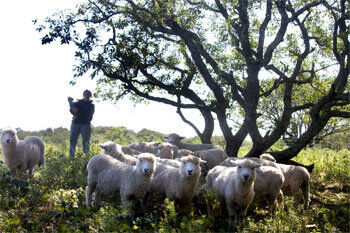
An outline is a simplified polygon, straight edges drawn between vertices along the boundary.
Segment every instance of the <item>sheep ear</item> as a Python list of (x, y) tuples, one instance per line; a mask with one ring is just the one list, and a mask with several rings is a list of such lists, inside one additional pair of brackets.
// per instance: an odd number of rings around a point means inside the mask
[(106, 149), (106, 146), (103, 144), (98, 145), (103, 149)]
[(200, 164), (206, 164), (208, 162), (202, 159), (201, 159), (199, 160)]
[(238, 166), (238, 162), (236, 161), (229, 160), (231, 165), (234, 166)]
[(179, 137), (180, 141), (186, 138), (184, 137), (180, 137), (180, 139)]

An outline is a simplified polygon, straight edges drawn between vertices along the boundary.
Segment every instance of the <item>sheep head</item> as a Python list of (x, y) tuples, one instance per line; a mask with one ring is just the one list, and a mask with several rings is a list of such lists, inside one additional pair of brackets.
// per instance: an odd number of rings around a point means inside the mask
[(7, 128), (9, 129), (3, 129), (1, 132), (1, 143), (4, 144), (9, 144), (16, 143), (18, 140), (17, 133), (16, 135), (16, 130), (11, 128)]
[(237, 165), (236, 168), (237, 169), (236, 174), (242, 182), (250, 183), (254, 181), (255, 177), (255, 169), (261, 166), (261, 165), (255, 162), (248, 159), (242, 159), (244, 160), (235, 161)]
[(201, 173), (201, 169), (200, 165), (205, 163), (207, 162), (201, 159), (201, 158), (190, 155), (184, 157), (178, 158), (175, 159), (181, 162), (181, 164), (180, 169), (182, 174), (188, 177), (190, 177)]
[(171, 143), (176, 145), (177, 144), (182, 140), (186, 138), (184, 137), (182, 137), (175, 133), (172, 133), (164, 137), (167, 139), (167, 142)]
[(138, 172), (140, 172), (145, 175), (153, 174), (154, 170), (155, 172), (156, 161), (156, 157), (153, 155), (149, 153), (143, 153), (137, 156), (138, 159), (136, 164), (136, 168)]
[(106, 154), (112, 155), (116, 153), (117, 151), (118, 153), (122, 151), (121, 148), (122, 148), (121, 145), (120, 145), (116, 143), (111, 141), (106, 141), (108, 142), (103, 142), (105, 143), (98, 145), (103, 149), (103, 153)]

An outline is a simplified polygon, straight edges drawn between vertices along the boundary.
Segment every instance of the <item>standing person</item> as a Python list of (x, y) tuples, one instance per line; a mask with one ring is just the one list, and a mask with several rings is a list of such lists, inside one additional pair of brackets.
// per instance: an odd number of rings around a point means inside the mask
[(70, 130), (70, 140), (69, 157), (73, 159), (79, 135), (80, 133), (82, 137), (83, 150), (85, 154), (89, 152), (90, 148), (91, 120), (92, 120), (95, 109), (94, 105), (91, 99), (92, 95), (91, 91), (85, 90), (83, 93), (83, 99), (74, 102), (72, 97), (68, 97), (68, 101), (70, 106), (70, 111), (73, 116), (72, 122)]

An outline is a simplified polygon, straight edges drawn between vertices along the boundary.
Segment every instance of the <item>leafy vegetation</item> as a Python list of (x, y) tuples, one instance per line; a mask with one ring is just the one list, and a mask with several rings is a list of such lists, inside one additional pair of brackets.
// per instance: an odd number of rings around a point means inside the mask
[[(306, 164), (315, 163), (315, 168), (311, 176), (311, 204), (309, 209), (303, 210), (301, 206), (293, 208), (291, 195), (286, 192), (286, 205), (289, 209), (280, 208), (272, 215), (268, 214), (264, 201), (257, 198), (249, 208), (245, 228), (232, 229), (228, 226), (226, 218), (214, 219), (206, 214), (205, 201), (217, 205), (216, 193), (201, 193), (196, 200), (190, 213), (177, 213), (173, 203), (169, 201), (156, 204), (153, 212), (148, 214), (136, 213), (133, 219), (126, 217), (126, 210), (122, 207), (119, 197), (104, 197), (102, 209), (89, 208), (85, 207), (85, 188), (87, 180), (86, 166), (90, 157), (102, 151), (97, 144), (108, 139), (125, 145), (135, 141), (164, 140), (162, 134), (148, 130), (143, 130), (137, 133), (120, 127), (98, 127), (93, 130), (93, 140), (91, 152), (85, 156), (79, 147), (77, 155), (73, 160), (68, 159), (68, 130), (64, 129), (45, 130), (37, 132), (29, 132), (19, 131), (20, 138), (29, 135), (40, 135), (46, 143), (46, 169), (37, 168), (33, 179), (10, 181), (7, 167), (1, 162), (0, 167), (0, 232), (27, 232), (44, 231), (67, 232), (142, 232), (146, 231), (169, 232), (226, 232), (230, 231), (259, 232), (350, 232), (350, 211), (349, 207), (350, 193), (349, 183), (350, 175), (350, 152), (345, 148), (338, 151), (325, 148), (309, 148), (302, 151), (295, 159), (299, 162)], [(251, 146), (248, 142), (243, 145), (248, 148), (240, 150), (240, 155), (244, 155)], [(199, 141), (193, 138), (188, 141)], [(220, 141), (218, 137), (214, 140)]]

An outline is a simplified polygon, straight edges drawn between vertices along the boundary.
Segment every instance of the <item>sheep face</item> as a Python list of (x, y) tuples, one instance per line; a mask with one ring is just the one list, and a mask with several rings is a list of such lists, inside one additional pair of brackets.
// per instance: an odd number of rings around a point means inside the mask
[(181, 169), (182, 174), (186, 175), (186, 176), (190, 177), (197, 174), (200, 174), (201, 170), (200, 165), (201, 163), (205, 163), (207, 162), (203, 160), (198, 157), (192, 156), (191, 155), (189, 156), (175, 159), (181, 162), (180, 171)]
[(12, 129), (4, 129), (6, 130), (2, 130), (1, 135), (1, 143), (4, 144), (8, 144), (15, 143), (18, 139), (16, 133), (16, 131)]
[(144, 174), (145, 175), (149, 174), (153, 174), (154, 170), (155, 170), (156, 158), (151, 154), (147, 153), (143, 153), (138, 156), (138, 159), (136, 165), (137, 170)]
[(176, 144), (180, 142), (180, 141), (184, 139), (184, 137), (182, 137), (175, 133), (173, 133), (168, 135), (164, 138), (166, 138), (168, 143)]
[(239, 177), (241, 181), (249, 183), (253, 181), (255, 178), (255, 168), (262, 166), (252, 161), (246, 160), (242, 160), (237, 163), (237, 174)]

